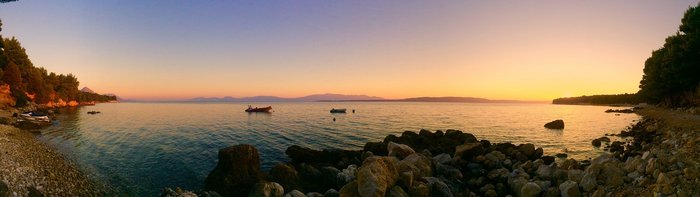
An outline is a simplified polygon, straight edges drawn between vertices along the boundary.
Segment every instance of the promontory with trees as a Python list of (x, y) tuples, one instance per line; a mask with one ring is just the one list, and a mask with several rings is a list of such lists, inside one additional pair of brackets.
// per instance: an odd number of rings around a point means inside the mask
[(670, 107), (677, 107), (696, 106), (700, 105), (700, 10), (696, 7), (691, 7), (685, 13), (680, 25), (677, 33), (666, 38), (665, 43), (661, 48), (653, 51), (651, 56), (645, 61), (644, 74), (639, 86), (640, 90), (635, 94), (601, 95), (586, 96), (554, 99), (553, 104), (632, 104), (644, 102), (652, 104), (657, 104)]
[[(82, 92), (78, 89), (79, 83), (78, 79), (72, 74), (57, 74), (53, 72), (49, 72), (42, 67), (36, 67), (29, 58), (26, 51), (17, 38), (13, 37), (9, 38), (4, 38), (0, 35), (0, 103), (5, 106), (22, 107), (31, 102), (38, 104), (42, 107), (52, 107), (75, 106), (85, 104), (93, 104), (96, 102), (106, 102), (116, 100), (116, 96), (103, 95), (87, 92)], [(0, 33), (2, 32), (2, 23), (0, 20)]]

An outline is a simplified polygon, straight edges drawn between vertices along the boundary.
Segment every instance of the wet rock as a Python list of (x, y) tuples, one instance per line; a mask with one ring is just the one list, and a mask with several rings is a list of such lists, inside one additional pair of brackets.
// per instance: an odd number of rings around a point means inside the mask
[(284, 189), (280, 184), (273, 182), (260, 182), (256, 184), (250, 192), (248, 196), (251, 197), (282, 197), (284, 194)]
[(344, 197), (359, 197), (360, 195), (358, 192), (358, 186), (357, 181), (353, 181), (345, 185), (341, 188), (339, 192), (339, 196)]
[(340, 196), (339, 192), (334, 189), (330, 189), (326, 191), (323, 195), (323, 197), (338, 197)]
[(605, 197), (606, 195), (606, 193), (604, 189), (600, 188), (598, 189), (594, 192), (593, 193), (591, 196), (592, 197)]
[(568, 170), (568, 180), (570, 180), (576, 182), (580, 182), (583, 176), (583, 171), (578, 169), (571, 169), (573, 170)]
[(444, 177), (450, 179), (459, 179), (463, 178), (463, 175), (461, 171), (453, 166), (444, 164), (437, 163), (435, 164), (436, 174)]
[(540, 165), (537, 170), (536, 173), (538, 176), (544, 179), (550, 179), (554, 177), (554, 174), (557, 169), (558, 169), (556, 165), (557, 164), (551, 164), (549, 165)]
[(611, 143), (609, 151), (612, 152), (620, 152), (624, 151), (624, 147), (622, 142), (616, 141)]
[(461, 145), (460, 145), (455, 148), (455, 157), (459, 156), (460, 157), (464, 159), (470, 159), (473, 157), (484, 154), (484, 148), (483, 148), (481, 143), (466, 143)]
[(412, 186), (409, 191), (409, 195), (412, 197), (427, 197), (431, 196), (430, 189), (426, 183), (420, 182), (418, 182)]
[(433, 157), (433, 162), (435, 163), (444, 164), (449, 162), (453, 159), (452, 158), (449, 154), (444, 153)]
[(582, 195), (581, 194), (578, 188), (578, 184), (575, 182), (571, 181), (567, 181), (565, 182), (560, 184), (559, 187), (560, 192), (562, 197), (579, 197)]
[(375, 156), (366, 159), (358, 170), (357, 175), (357, 183), (358, 193), (362, 196), (383, 196), (389, 188), (394, 185), (398, 178), (398, 172), (396, 166), (396, 160), (391, 157), (379, 157)]
[(242, 144), (229, 147), (219, 150), (218, 156), (219, 160), (216, 167), (211, 171), (205, 181), (205, 190), (210, 190), (215, 191), (220, 194), (226, 196), (237, 194), (247, 194), (255, 183), (260, 180), (260, 161), (258, 151), (252, 145)]
[(572, 169), (579, 169), (580, 167), (580, 166), (579, 162), (574, 159), (568, 159), (561, 163), (561, 164), (560, 168), (563, 169), (569, 170)]
[[(337, 176), (341, 171), (331, 166), (324, 166), (326, 167), (321, 167), (320, 171), (321, 171), (322, 184), (323, 188), (338, 188), (340, 184), (337, 184)], [(345, 184), (340, 185), (341, 186)]]
[(415, 152), (412, 148), (407, 145), (391, 142), (389, 142), (387, 147), (388, 149), (389, 156), (392, 156), (402, 159), (408, 156), (409, 155), (416, 153)]
[(270, 179), (275, 182), (279, 183), (287, 191), (302, 189), (301, 182), (298, 173), (294, 168), (294, 167), (288, 164), (283, 164), (281, 163), (276, 165), (271, 169), (270, 174)]
[(545, 165), (549, 165), (555, 161), (555, 157), (551, 156), (544, 156), (540, 158), (543, 161)]
[(390, 197), (409, 197), (409, 196), (402, 188), (398, 186), (393, 186), (389, 191), (387, 196)]
[(10, 196), (10, 191), (8, 186), (5, 182), (1, 181), (0, 182), (0, 196), (3, 197)]
[(424, 177), (428, 177), (432, 176), (432, 164), (430, 159), (420, 154), (415, 154), (415, 153), (408, 156), (402, 160), (398, 163), (398, 168), (399, 172), (411, 171), (416, 178)]
[(564, 121), (562, 120), (555, 120), (551, 122), (545, 124), (544, 127), (550, 129), (564, 129)]
[(356, 165), (350, 165), (345, 169), (344, 169), (339, 173), (337, 175), (337, 181), (338, 185), (345, 185), (350, 182), (354, 180), (355, 180), (356, 175), (357, 167)]
[(697, 169), (688, 167), (683, 169), (683, 173), (686, 179), (696, 179), (698, 178), (700, 174)]
[(542, 188), (537, 184), (533, 182), (529, 182), (523, 186), (522, 187), (520, 190), (520, 195), (524, 197), (535, 197), (539, 196), (542, 191)]
[(453, 197), (453, 195), (450, 189), (447, 184), (446, 184), (437, 178), (433, 177), (423, 177), (423, 178), (428, 184), (429, 189), (430, 187), (430, 196), (443, 197)]
[(596, 174), (586, 172), (588, 173), (584, 173), (583, 177), (581, 178), (580, 185), (583, 190), (587, 192), (589, 192), (593, 190), (597, 185), (597, 179)]
[(292, 190), (292, 191), (284, 195), (283, 197), (306, 197), (306, 195), (298, 190)]
[(529, 143), (525, 144), (520, 144), (518, 147), (518, 151), (519, 151), (529, 158), (534, 158), (535, 154), (535, 147), (533, 144)]
[(309, 197), (323, 197), (323, 194), (316, 192), (309, 192), (311, 193), (307, 193), (306, 196)]

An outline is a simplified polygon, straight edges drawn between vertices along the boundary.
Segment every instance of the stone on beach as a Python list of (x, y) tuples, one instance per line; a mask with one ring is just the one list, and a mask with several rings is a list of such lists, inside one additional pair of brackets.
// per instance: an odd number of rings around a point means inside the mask
[(248, 196), (251, 197), (281, 197), (284, 195), (284, 191), (283, 187), (279, 184), (274, 182), (258, 182), (253, 188), (250, 192)]
[(224, 196), (228, 196), (236, 194), (248, 194), (250, 190), (260, 179), (260, 160), (258, 152), (253, 146), (246, 144), (242, 144), (229, 147), (219, 150), (218, 156), (219, 160), (216, 167), (210, 172), (205, 181), (205, 190), (212, 190)]
[(389, 142), (387, 148), (388, 146), (388, 155), (391, 156), (398, 157), (396, 158), (402, 159), (416, 152), (410, 147), (408, 145), (391, 142)]
[(274, 166), (270, 171), (270, 179), (273, 181), (278, 183), (283, 186), (285, 190), (290, 191), (300, 189), (302, 189), (300, 179), (298, 173), (293, 166), (288, 164), (281, 163)]
[(396, 167), (397, 163), (396, 159), (392, 157), (384, 157), (372, 156), (374, 157), (367, 158), (357, 172), (357, 190), (360, 195), (364, 197), (375, 196), (383, 196), (390, 187), (394, 185), (398, 178), (398, 172)]

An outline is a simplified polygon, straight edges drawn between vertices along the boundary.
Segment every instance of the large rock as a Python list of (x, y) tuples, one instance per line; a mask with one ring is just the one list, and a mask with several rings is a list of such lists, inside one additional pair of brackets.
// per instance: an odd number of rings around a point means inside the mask
[(409, 196), (402, 188), (398, 186), (393, 186), (388, 193), (387, 197), (409, 197)]
[(520, 188), (520, 195), (523, 197), (535, 197), (539, 196), (542, 191), (542, 188), (537, 184), (533, 182), (529, 182)]
[(394, 185), (398, 178), (398, 172), (396, 166), (397, 160), (392, 157), (380, 157), (374, 156), (366, 159), (358, 170), (357, 175), (357, 188), (359, 194), (364, 197), (377, 196), (384, 196), (387, 190)]
[(424, 179), (428, 184), (429, 189), (430, 187), (430, 196), (441, 197), (452, 197), (454, 196), (451, 191), (448, 185), (440, 180), (440, 179), (433, 177), (423, 177), (423, 181)]
[(244, 144), (229, 147), (219, 150), (218, 156), (219, 160), (216, 167), (211, 171), (205, 181), (205, 190), (212, 190), (224, 196), (229, 196), (237, 194), (248, 194), (253, 185), (260, 180), (260, 161), (258, 152), (252, 145)]
[(276, 165), (271, 169), (270, 174), (270, 179), (273, 181), (278, 183), (283, 186), (286, 191), (289, 191), (302, 189), (301, 185), (301, 181), (299, 177), (298, 173), (292, 165), (286, 164), (281, 163)]
[(284, 195), (284, 191), (283, 187), (279, 184), (274, 182), (259, 182), (254, 186), (252, 192), (251, 190), (248, 196), (251, 197), (281, 197)]
[(582, 195), (581, 194), (578, 188), (578, 184), (575, 182), (566, 180), (568, 181), (565, 182), (560, 184), (559, 187), (560, 192), (562, 197), (579, 197)]
[(353, 181), (345, 185), (340, 189), (339, 193), (340, 197), (360, 197), (360, 195), (358, 192), (358, 185), (357, 181)]
[(392, 156), (402, 159), (410, 155), (415, 153), (415, 152), (412, 148), (407, 145), (391, 142), (389, 142), (387, 147), (389, 155), (390, 156)]
[(398, 163), (398, 172), (404, 172), (411, 171), (416, 179), (423, 177), (428, 177), (432, 176), (432, 164), (430, 159), (420, 154), (415, 153), (408, 156), (404, 159)]
[(292, 191), (284, 195), (283, 197), (306, 197), (306, 195), (298, 190), (292, 190)]
[(564, 121), (562, 120), (555, 120), (551, 122), (545, 124), (544, 127), (550, 129), (564, 129)]
[(533, 144), (529, 143), (525, 144), (520, 144), (518, 147), (518, 151), (519, 151), (529, 158), (530, 158), (534, 157), (535, 153), (535, 147)]
[(459, 156), (460, 157), (464, 159), (470, 159), (473, 157), (484, 154), (485, 151), (482, 145), (483, 144), (476, 142), (478, 143), (467, 143), (457, 146), (455, 152), (455, 157)]
[(336, 178), (337, 180), (338, 185), (346, 185), (346, 184), (351, 182), (351, 181), (355, 180), (356, 175), (357, 167), (356, 165), (350, 165), (345, 169), (344, 169), (339, 173), (338, 173)]

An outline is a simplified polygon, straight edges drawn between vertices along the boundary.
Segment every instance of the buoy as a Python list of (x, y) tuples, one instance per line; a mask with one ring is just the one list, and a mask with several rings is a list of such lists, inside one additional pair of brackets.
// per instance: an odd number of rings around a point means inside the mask
[(336, 118), (333, 118), (333, 121), (336, 121)]

